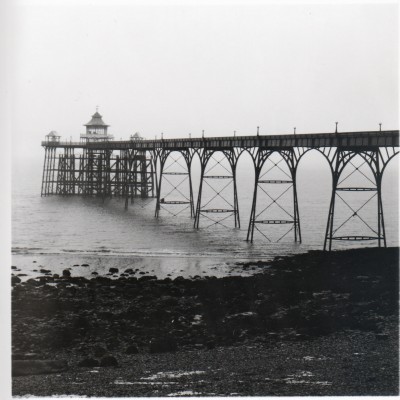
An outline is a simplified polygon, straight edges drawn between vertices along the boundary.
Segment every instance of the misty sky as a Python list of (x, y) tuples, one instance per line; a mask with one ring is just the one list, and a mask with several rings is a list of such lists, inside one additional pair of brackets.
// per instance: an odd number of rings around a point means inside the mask
[(116, 138), (126, 138), (137, 131), (149, 139), (164, 132), (164, 138), (200, 136), (203, 128), (207, 136), (239, 135), (255, 134), (259, 124), (261, 134), (292, 133), (295, 125), (298, 132), (328, 132), (334, 130), (334, 121), (339, 121), (339, 130), (376, 130), (380, 121), (385, 129), (399, 129), (398, 34), (398, 9), (396, 4), (242, 5), (126, 5), (104, 1), (99, 5), (81, 4), (48, 5), (44, 2), (20, 2), (15, 9), (12, 40), (13, 74), (12, 79), (14, 157), (17, 143), (19, 153), (42, 157), (43, 153), (40, 142), (50, 130), (56, 130), (63, 138), (77, 140), (98, 104), (100, 112)]

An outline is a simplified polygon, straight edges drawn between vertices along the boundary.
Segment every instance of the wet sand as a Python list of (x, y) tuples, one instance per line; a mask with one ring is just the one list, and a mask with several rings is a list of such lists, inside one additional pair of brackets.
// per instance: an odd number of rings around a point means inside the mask
[[(288, 395), (398, 395), (398, 338), (399, 248), (365, 249), (327, 253), (316, 251), (268, 262), (263, 272), (249, 277), (196, 277), (190, 280), (182, 277), (161, 279), (128, 271), (118, 271), (119, 278), (97, 277), (90, 279), (75, 277), (56, 277), (49, 275), (19, 283), (15, 278), (12, 296), (12, 336), (14, 368), (13, 395), (39, 395), (139, 396)], [(59, 360), (65, 368), (52, 368), (50, 363), (35, 375), (35, 363), (39, 360)], [(255, 266), (246, 263), (240, 266), (245, 272)], [(263, 269), (263, 263), (258, 263), (256, 268)]]

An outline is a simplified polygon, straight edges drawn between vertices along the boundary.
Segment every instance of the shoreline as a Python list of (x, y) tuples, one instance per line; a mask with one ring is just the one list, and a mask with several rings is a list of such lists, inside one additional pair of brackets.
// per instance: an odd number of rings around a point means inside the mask
[[(371, 248), (331, 252), (313, 251), (292, 256), (277, 257), (271, 262), (256, 264), (261, 272), (250, 276), (198, 277), (190, 280), (183, 277), (160, 279), (147, 275), (125, 274), (114, 280), (100, 276), (90, 279), (74, 277), (56, 278), (50, 276), (15, 284), (12, 294), (13, 361), (26, 366), (39, 360), (63, 361), (66, 369), (53, 373), (13, 376), (13, 395), (42, 395), (67, 394), (99, 396), (164, 396), (178, 393), (177, 387), (185, 388), (185, 395), (335, 395), (398, 394), (398, 278), (399, 248), (379, 249)], [(244, 271), (254, 267), (254, 262), (239, 266)]]
[[(142, 274), (157, 276), (157, 279), (164, 279), (168, 277), (173, 279), (179, 276), (189, 279), (195, 276), (211, 276), (221, 277), (233, 275), (246, 276), (256, 273), (262, 272), (261, 264), (271, 261), (274, 257), (267, 258), (266, 262), (260, 262), (258, 258), (250, 259), (240, 257), (227, 261), (226, 257), (212, 255), (200, 257), (196, 256), (177, 256), (173, 255), (163, 256), (158, 255), (144, 256), (120, 255), (116, 256), (107, 254), (56, 254), (12, 254), (13, 274), (23, 281), (44, 276), (62, 275), (63, 269), (68, 269), (73, 277), (82, 277), (90, 279), (96, 276), (103, 276), (117, 279), (124, 271), (133, 269), (138, 277)], [(248, 262), (254, 263), (254, 268), (245, 270), (240, 266)], [(110, 268), (118, 268), (118, 274), (109, 274)], [(41, 272), (43, 270), (49, 272)]]

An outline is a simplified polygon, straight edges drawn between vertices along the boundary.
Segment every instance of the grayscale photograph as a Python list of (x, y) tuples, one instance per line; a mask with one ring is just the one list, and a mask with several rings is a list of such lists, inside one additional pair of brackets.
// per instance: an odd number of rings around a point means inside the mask
[(399, 396), (399, 2), (318, 2), (222, 1), (16, 0), (8, 6), (6, 71), (10, 124), (10, 255), (5, 286), (10, 305), (10, 389), (9, 398), (265, 397), (286, 396)]

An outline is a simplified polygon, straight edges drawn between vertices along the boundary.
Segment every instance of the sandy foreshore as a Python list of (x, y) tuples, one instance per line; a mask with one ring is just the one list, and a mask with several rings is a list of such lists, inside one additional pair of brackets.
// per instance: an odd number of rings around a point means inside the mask
[[(12, 294), (12, 338), (14, 367), (13, 395), (77, 395), (118, 397), (188, 395), (196, 396), (301, 395), (398, 395), (398, 350), (399, 248), (384, 249), (364, 249), (327, 253), (316, 251), (270, 261), (262, 273), (247, 277), (157, 279), (147, 275), (135, 275), (134, 270), (118, 271), (119, 280), (101, 276), (90, 279), (49, 275), (19, 283), (15, 278)], [(253, 265), (243, 264), (243, 270), (250, 269)]]

